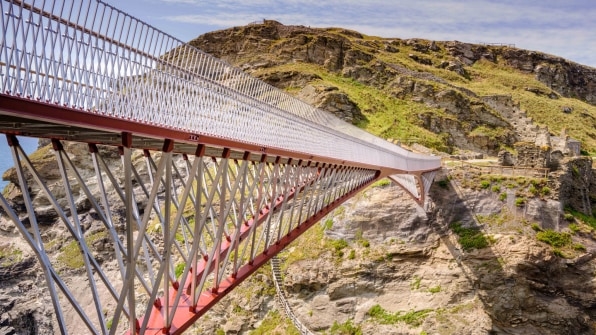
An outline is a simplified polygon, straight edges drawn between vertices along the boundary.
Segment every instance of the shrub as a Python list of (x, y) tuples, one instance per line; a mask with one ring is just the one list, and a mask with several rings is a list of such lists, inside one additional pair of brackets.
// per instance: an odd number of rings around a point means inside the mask
[(451, 225), (452, 230), (459, 236), (458, 241), (464, 251), (468, 251), (472, 249), (480, 249), (484, 248), (488, 246), (489, 242), (485, 235), (481, 233), (478, 229), (474, 228), (470, 228), (462, 227), (461, 223), (457, 222)]
[(442, 188), (447, 189), (449, 188), (449, 180), (446, 178), (438, 181), (437, 182), (438, 186)]
[(573, 214), (567, 213), (564, 214), (564, 219), (567, 221), (574, 221), (574, 217)]
[(563, 258), (567, 258), (565, 254), (558, 248), (553, 248), (553, 253), (558, 257)]
[(372, 186), (373, 188), (382, 187), (386, 186), (391, 184), (391, 181), (389, 179), (385, 178), (383, 178), (373, 183)]
[(516, 198), (515, 200), (515, 204), (517, 207), (521, 207), (525, 205), (526, 199), (524, 198)]
[(492, 192), (499, 193), (501, 190), (500, 186), (496, 185), (495, 185), (491, 188)]
[(507, 198), (507, 193), (502, 193), (500, 194), (499, 195), (499, 200), (501, 201), (505, 201)]
[(582, 244), (580, 243), (576, 243), (573, 245), (573, 249), (577, 251), (581, 251), (585, 252), (586, 251), (586, 247)]
[(544, 196), (550, 195), (551, 191), (549, 187), (546, 186), (542, 187), (542, 188), (540, 192), (541, 195)]
[(580, 231), (580, 229), (578, 225), (574, 223), (570, 223), (572, 224), (569, 224), (569, 229), (574, 233), (576, 233)]
[(596, 228), (596, 216), (592, 215), (592, 216), (584, 214), (571, 208), (566, 208), (565, 210), (575, 218), (579, 219), (580, 220), (586, 224), (594, 228)]
[(559, 248), (564, 247), (571, 244), (572, 240), (571, 239), (571, 235), (567, 233), (561, 232), (557, 232), (549, 229), (542, 231), (538, 232), (536, 236), (538, 240), (547, 243), (555, 248)]
[(348, 254), (348, 259), (351, 259), (349, 260), (355, 259), (355, 250), (353, 249), (351, 249), (349, 255)]
[(347, 241), (343, 239), (338, 239), (340, 240), (335, 240), (331, 241), (331, 245), (333, 249), (334, 253), (337, 257), (343, 257), (344, 254), (343, 249), (347, 247), (348, 246), (348, 242)]
[(490, 181), (484, 180), (482, 180), (480, 184), (481, 189), (488, 189), (490, 186)]
[(534, 231), (538, 232), (542, 231), (542, 229), (537, 223), (533, 223), (532, 222), (531, 227)]

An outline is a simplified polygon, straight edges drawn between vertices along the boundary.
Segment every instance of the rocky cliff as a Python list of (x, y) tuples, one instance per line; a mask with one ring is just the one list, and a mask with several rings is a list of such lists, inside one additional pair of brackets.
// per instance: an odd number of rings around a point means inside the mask
[(493, 98), (509, 97), (513, 110), (521, 117), (530, 116), (530, 124), (546, 126), (557, 134), (565, 127), (570, 131), (570, 135), (582, 141), (586, 151), (596, 151), (596, 69), (580, 65), (555, 56), (504, 46), (476, 45), (454, 41), (444, 42), (415, 39), (404, 40), (373, 37), (340, 28), (323, 29), (300, 26), (286, 26), (274, 21), (217, 31), (203, 35), (189, 43), (223, 59), (268, 82), (322, 108), (327, 109), (348, 121), (364, 127), (380, 136), (407, 141), (413, 138), (425, 145), (446, 151), (471, 150), (494, 154), (502, 147), (510, 147), (526, 135), (518, 132), (518, 120), (501, 113), (494, 107)]

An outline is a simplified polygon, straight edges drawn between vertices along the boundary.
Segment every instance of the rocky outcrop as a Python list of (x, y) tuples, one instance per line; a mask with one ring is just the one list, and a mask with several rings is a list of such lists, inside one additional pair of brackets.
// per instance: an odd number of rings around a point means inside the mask
[[(493, 62), (499, 57), (503, 59), (512, 67), (524, 72), (534, 74), (536, 79), (557, 93), (565, 97), (578, 98), (596, 106), (596, 69), (572, 62), (559, 57), (539, 52), (525, 50), (507, 46), (492, 46), (468, 44), (455, 41), (446, 43), (446, 48), (452, 55), (467, 65), (471, 65), (481, 59), (485, 59)], [(547, 91), (547, 95), (552, 94)]]
[[(320, 84), (320, 76), (299, 71), (269, 71), (265, 69), (290, 63), (308, 63), (323, 67), (328, 71), (341, 74), (396, 98), (412, 100), (434, 110), (440, 110), (445, 113), (428, 112), (418, 115), (420, 125), (435, 133), (445, 134), (445, 140), (449, 146), (488, 153), (496, 155), (500, 145), (512, 146), (516, 139), (509, 121), (503, 118), (488, 105), (478, 100), (476, 94), (469, 90), (456, 86), (429, 72), (411, 70), (400, 64), (388, 62), (377, 56), (378, 50), (390, 49), (395, 53), (398, 46), (407, 46), (420, 53), (425, 54), (442, 52), (439, 43), (415, 39), (406, 40), (378, 41), (363, 39), (361, 35), (345, 30), (312, 28), (301, 26), (287, 26), (275, 21), (265, 21), (264, 23), (213, 32), (201, 36), (189, 43), (195, 46), (255, 74), (261, 79), (279, 88), (292, 90), (302, 99), (339, 116), (346, 121), (355, 123), (365, 118), (361, 112), (376, 113), (374, 105), (362, 111), (345, 93), (333, 90), (333, 86)], [(462, 63), (454, 59), (435, 65), (424, 57), (413, 53), (410, 57), (421, 63), (451, 70), (466, 75)], [(475, 130), (481, 125), (498, 130), (490, 134)]]
[[(441, 145), (434, 147), (450, 152), (458, 149), (476, 151), (496, 156), (501, 146), (512, 147), (516, 141), (534, 142), (537, 124), (526, 114), (535, 115), (542, 112), (538, 104), (513, 100), (512, 95), (492, 95), (479, 97), (467, 84), (478, 82), (477, 73), (469, 68), (481, 61), (492, 62), (497, 69), (510, 68), (526, 73), (535, 73), (536, 82), (500, 87), (497, 91), (531, 92), (541, 99), (577, 98), (596, 106), (596, 73), (594, 69), (567, 61), (562, 58), (502, 45), (477, 45), (455, 41), (441, 42), (418, 39), (386, 39), (366, 37), (356, 32), (337, 28), (314, 28), (302, 26), (287, 26), (275, 21), (267, 20), (260, 23), (208, 33), (193, 40), (191, 44), (233, 64), (277, 87), (296, 94), (307, 85), (335, 87), (322, 72), (349, 79), (395, 98), (421, 104), (412, 126), (424, 128), (440, 136)], [(386, 105), (364, 99), (355, 103), (363, 115), (380, 112), (387, 113)], [(588, 110), (581, 111), (565, 103), (560, 109), (562, 113), (581, 113), (587, 124), (596, 124), (592, 112)], [(395, 132), (391, 130), (400, 126), (388, 124), (387, 135)], [(338, 113), (331, 103), (320, 108), (330, 107), (329, 111)], [(456, 80), (447, 71), (455, 72), (462, 79)], [(548, 121), (551, 128), (556, 129), (561, 125)], [(529, 112), (520, 108), (520, 102), (524, 102)], [(345, 116), (350, 114), (342, 111), (338, 114)], [(575, 128), (572, 135), (579, 136)], [(589, 133), (591, 140), (596, 135)], [(487, 80), (494, 79), (488, 74)]]
[(339, 118), (349, 123), (355, 124), (364, 119), (364, 117), (358, 107), (345, 93), (339, 92), (337, 87), (306, 85), (297, 95), (298, 98), (316, 107), (330, 112)]
[[(554, 218), (560, 217), (559, 201), (545, 200), (530, 201), (522, 211), (512, 203), (503, 209), (503, 202), (494, 195), (466, 189), (456, 194), (451, 187), (434, 187), (431, 193), (435, 207), (429, 217), (414, 208), (413, 202), (396, 187), (388, 186), (366, 190), (363, 195), (351, 201), (335, 215), (332, 228), (326, 231), (327, 237), (351, 241), (341, 258), (328, 252), (313, 260), (302, 260), (289, 265), (285, 274), (285, 286), (294, 311), (311, 330), (328, 330), (334, 322), (341, 323), (350, 320), (361, 327), (363, 334), (385, 333), (418, 334), (422, 332), (442, 334), (594, 334), (594, 304), (596, 297), (592, 274), (596, 267), (593, 255), (596, 245), (595, 240), (582, 240), (588, 251), (573, 259), (565, 259), (555, 256), (548, 245), (538, 241), (526, 222), (535, 222), (547, 213)], [(464, 250), (448, 225), (456, 221), (466, 226), (477, 226), (479, 217), (502, 215), (509, 210), (511, 220), (496, 224), (484, 224), (478, 228), (493, 241), (487, 248)], [(426, 316), (418, 323), (379, 324), (367, 313), (376, 304), (389, 312), (402, 314), (413, 311), (426, 311)], [(558, 228), (558, 222), (544, 221), (544, 228)], [(371, 244), (363, 248), (363, 239)]]

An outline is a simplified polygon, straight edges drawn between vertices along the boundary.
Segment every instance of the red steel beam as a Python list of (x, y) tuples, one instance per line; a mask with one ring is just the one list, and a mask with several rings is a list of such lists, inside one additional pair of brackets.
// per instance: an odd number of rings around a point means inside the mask
[[(379, 178), (379, 172), (377, 176), (357, 187), (324, 207), (317, 213), (304, 221), (296, 227), (274, 244), (255, 257), (253, 262), (243, 265), (238, 271), (235, 276), (229, 276), (223, 280), (216, 290), (210, 289), (204, 291), (200, 294), (197, 306), (192, 306), (192, 299), (190, 295), (183, 291), (177, 309), (173, 311), (174, 315), (172, 324), (169, 329), (165, 328), (162, 311), (154, 305), (151, 311), (150, 318), (145, 334), (161, 335), (165, 334), (176, 335), (181, 334), (191, 326), (214, 305), (237, 286), (278, 253), (321, 219), (351, 197)], [(174, 301), (175, 297), (178, 293), (176, 288), (172, 287), (169, 291), (170, 301)], [(134, 332), (129, 331), (125, 334), (138, 334), (138, 330)]]
[[(332, 164), (345, 165), (375, 170), (381, 170), (381, 177), (393, 174), (407, 174), (407, 171), (357, 162), (348, 161), (313, 155), (303, 152), (298, 152), (272, 147), (265, 147), (240, 141), (184, 131), (148, 124), (143, 124), (136, 121), (107, 116), (76, 108), (61, 105), (2, 94), (0, 94), (0, 114), (9, 115), (44, 122), (68, 126), (75, 126), (95, 130), (100, 130), (118, 135), (124, 132), (129, 132), (135, 136), (157, 139), (170, 139), (176, 142), (194, 144), (198, 143), (219, 148), (228, 148), (239, 151), (246, 151), (263, 153), (269, 156), (278, 156)], [(14, 135), (23, 135), (15, 130)], [(77, 139), (77, 141), (85, 142), (85, 139)], [(54, 136), (52, 137), (60, 139), (67, 139)], [(114, 144), (112, 143), (95, 143), (99, 144)]]

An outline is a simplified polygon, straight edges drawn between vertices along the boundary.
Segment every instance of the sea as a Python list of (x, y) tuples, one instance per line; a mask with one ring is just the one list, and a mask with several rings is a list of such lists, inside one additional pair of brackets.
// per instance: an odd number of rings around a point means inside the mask
[[(14, 165), (11, 152), (9, 147), (4, 136), (0, 136), (0, 176), (7, 170)], [(28, 154), (30, 154), (36, 150), (38, 146), (38, 139), (29, 137), (17, 136), (19, 142), (24, 151)], [(2, 191), (9, 181), (0, 180), (0, 191)]]

